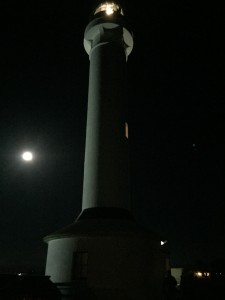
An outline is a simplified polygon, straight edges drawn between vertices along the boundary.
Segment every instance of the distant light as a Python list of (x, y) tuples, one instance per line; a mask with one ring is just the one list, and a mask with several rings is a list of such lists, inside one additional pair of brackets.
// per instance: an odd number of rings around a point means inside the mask
[(18, 276), (22, 276), (22, 273), (18, 273)]
[(163, 241), (161, 241), (161, 246), (167, 243), (167, 240)]
[(23, 153), (22, 156), (23, 160), (28, 161), (32, 161), (33, 159), (33, 154), (31, 152), (27, 151)]
[(198, 277), (198, 278), (203, 276), (202, 272), (195, 272), (195, 276)]

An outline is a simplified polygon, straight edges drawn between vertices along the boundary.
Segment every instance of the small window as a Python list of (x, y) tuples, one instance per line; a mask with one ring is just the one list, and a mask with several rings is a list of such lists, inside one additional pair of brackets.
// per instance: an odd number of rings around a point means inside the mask
[(74, 252), (73, 259), (72, 277), (72, 279), (83, 279), (87, 278), (87, 274), (88, 258), (88, 252)]
[(125, 122), (125, 136), (128, 140), (128, 124), (129, 123)]

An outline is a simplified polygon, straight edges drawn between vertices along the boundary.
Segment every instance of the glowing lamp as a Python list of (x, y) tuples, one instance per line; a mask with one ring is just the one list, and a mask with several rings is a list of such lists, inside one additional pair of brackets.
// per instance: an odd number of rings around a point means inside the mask
[(115, 13), (115, 12), (119, 12), (122, 15), (124, 15), (121, 7), (117, 4), (113, 2), (106, 2), (101, 4), (100, 4), (95, 11), (94, 14), (95, 15), (100, 12), (104, 12), (108, 15), (111, 15)]
[(162, 241), (160, 242), (161, 246), (167, 243), (167, 240)]

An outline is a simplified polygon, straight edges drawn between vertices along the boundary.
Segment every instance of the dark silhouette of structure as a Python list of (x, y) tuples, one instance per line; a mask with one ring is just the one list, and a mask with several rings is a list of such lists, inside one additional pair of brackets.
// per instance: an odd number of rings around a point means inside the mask
[(49, 276), (41, 276), (21, 274), (18, 275), (14, 274), (0, 274), (0, 299), (9, 300), (50, 300), (61, 300), (61, 294), (57, 287), (50, 281)]
[(164, 296), (165, 300), (173, 300), (178, 299), (177, 281), (176, 280), (174, 276), (172, 275), (170, 270), (169, 269), (166, 273), (163, 284), (163, 288)]

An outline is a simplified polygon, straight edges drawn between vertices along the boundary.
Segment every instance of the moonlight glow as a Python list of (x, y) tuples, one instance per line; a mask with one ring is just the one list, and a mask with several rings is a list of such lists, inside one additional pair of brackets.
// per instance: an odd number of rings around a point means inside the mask
[(22, 155), (22, 159), (26, 161), (32, 161), (33, 159), (33, 154), (31, 152), (27, 151), (28, 152), (24, 152)]

